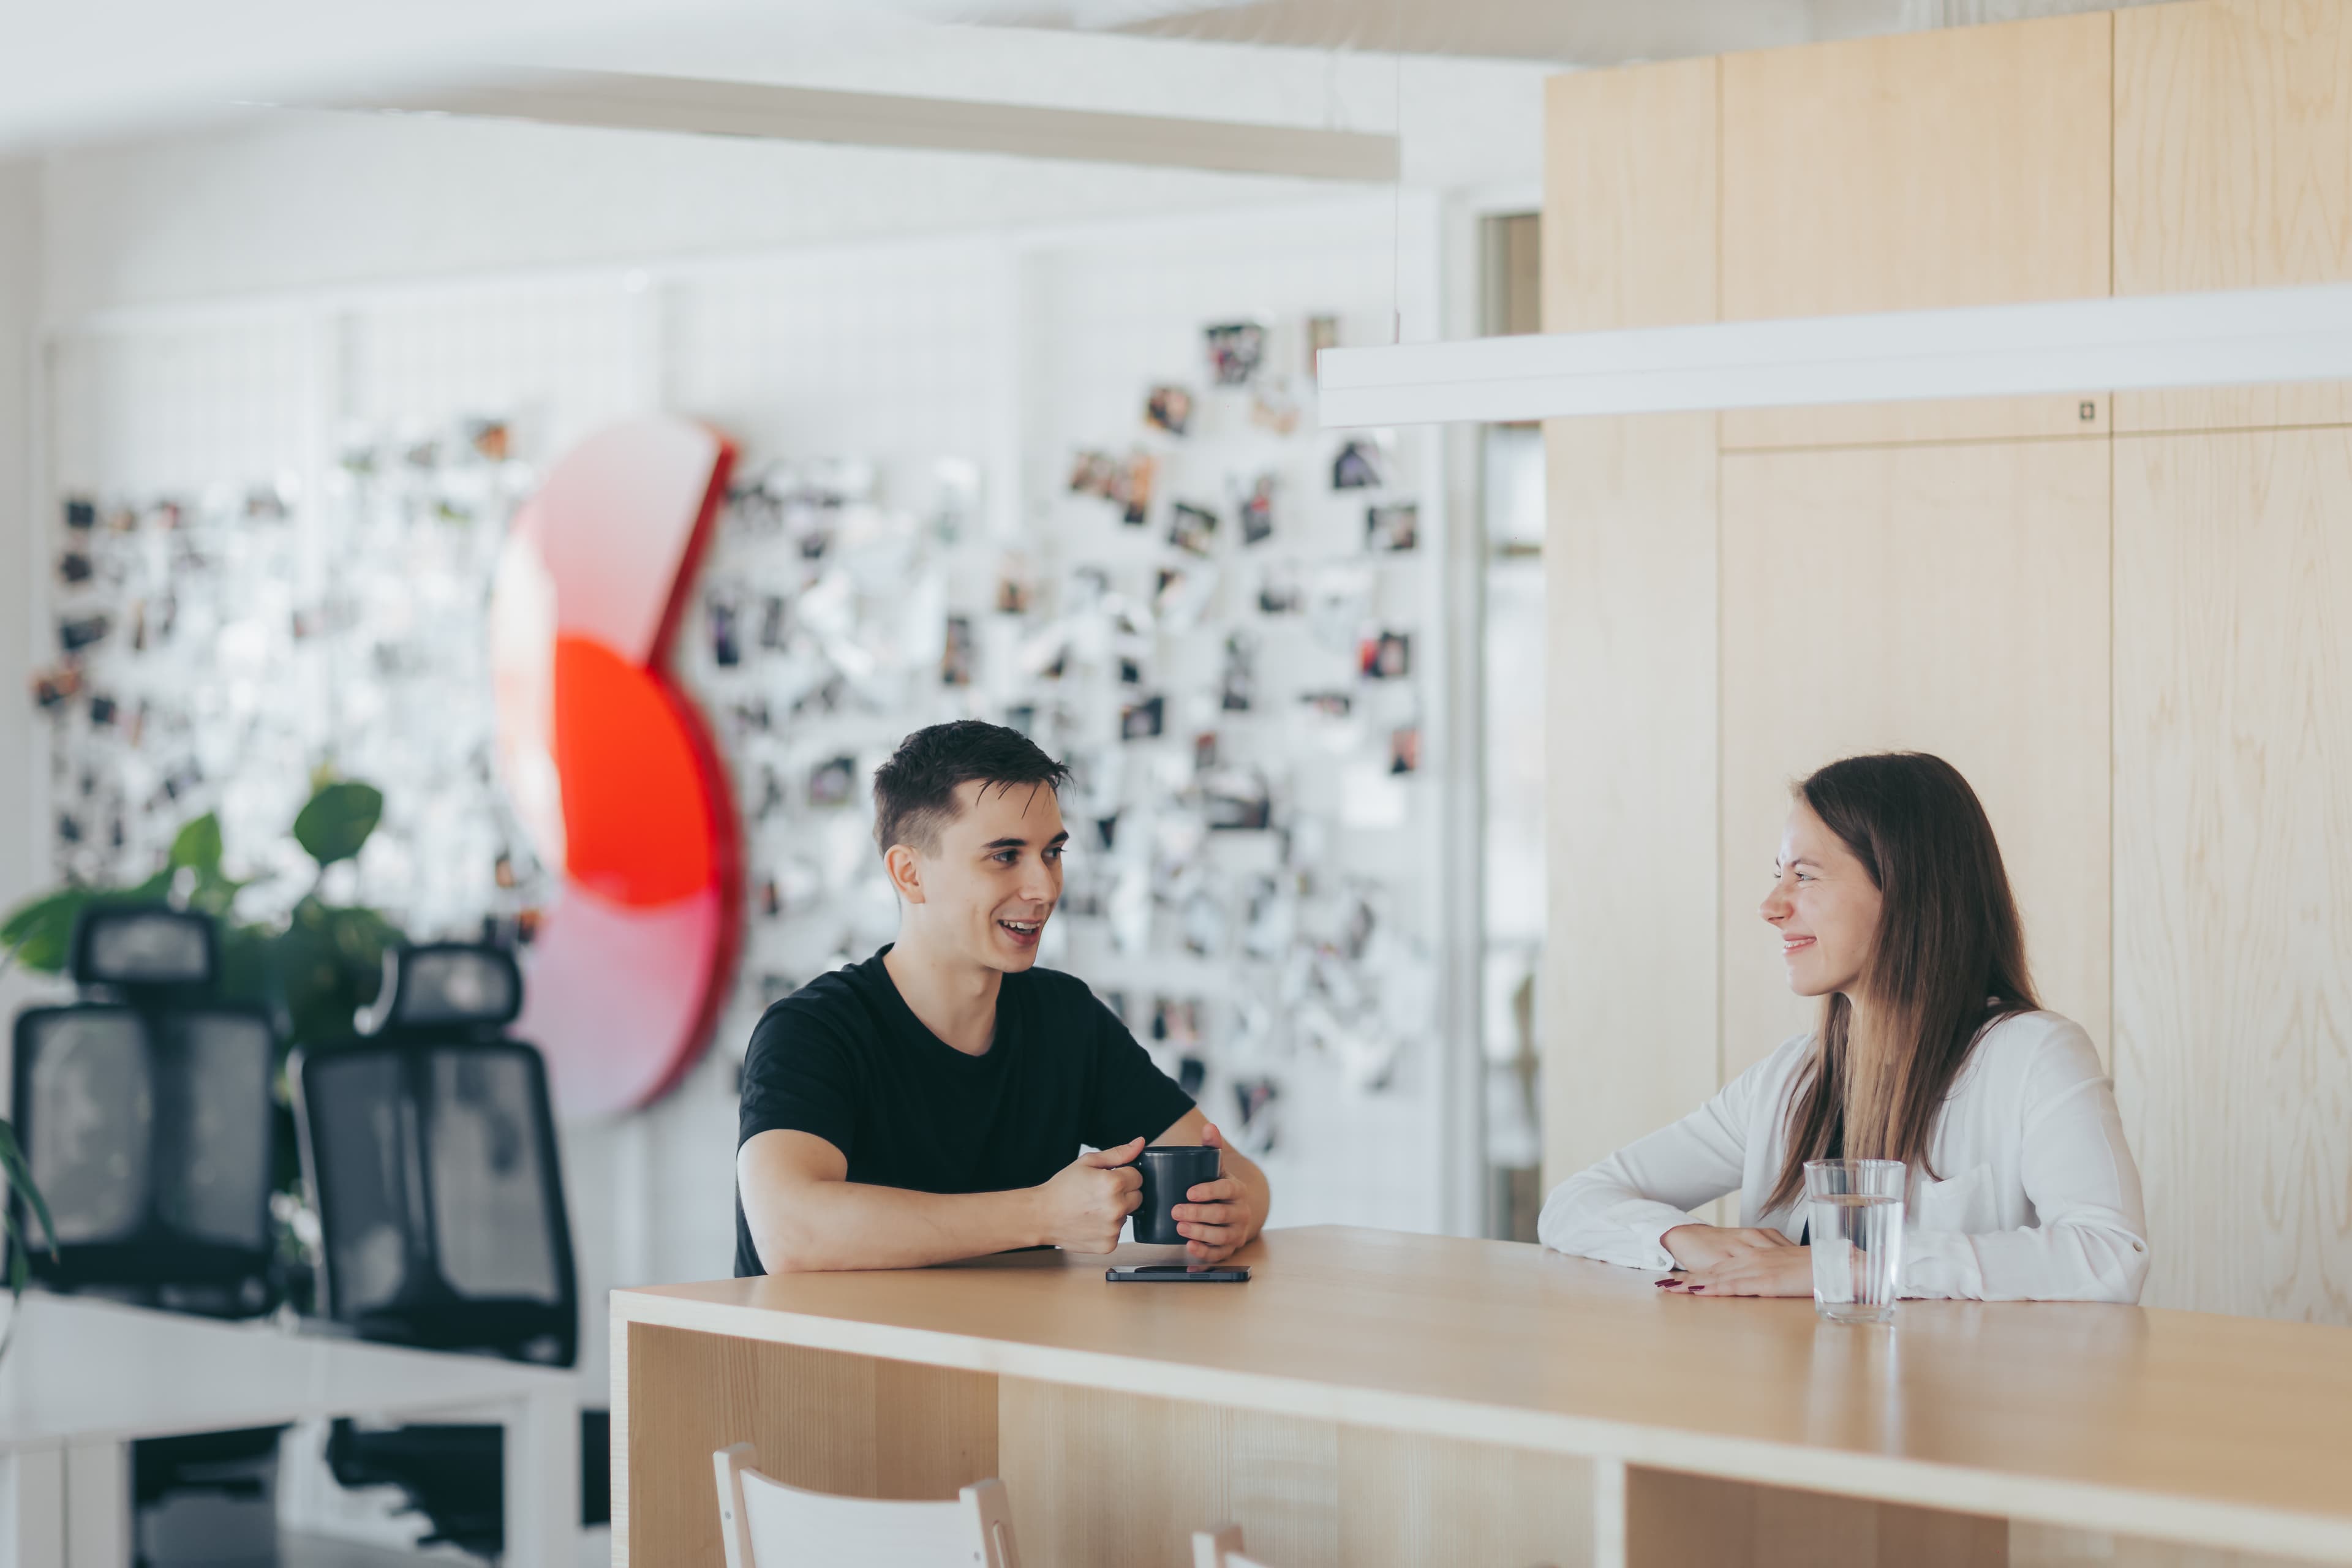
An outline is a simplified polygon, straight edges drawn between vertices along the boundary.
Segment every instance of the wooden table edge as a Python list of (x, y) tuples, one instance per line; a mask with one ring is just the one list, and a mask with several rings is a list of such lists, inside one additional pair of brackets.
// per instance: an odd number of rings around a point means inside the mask
[[(1893, 1457), (1733, 1436), (1184, 1363), (617, 1289), (611, 1295), (612, 1321), (717, 1334), (894, 1361), (1455, 1439), (1771, 1486), (2183, 1543), (2325, 1561), (2352, 1562), (2352, 1520)], [(612, 1403), (617, 1447), (626, 1411), (625, 1360), (614, 1356)]]

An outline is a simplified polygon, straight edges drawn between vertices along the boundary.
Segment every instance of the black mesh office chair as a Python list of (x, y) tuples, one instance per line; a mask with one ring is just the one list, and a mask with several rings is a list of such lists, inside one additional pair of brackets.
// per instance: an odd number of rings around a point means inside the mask
[[(566, 1366), (576, 1359), (580, 1311), (549, 1093), (539, 1051), (501, 1033), (520, 1010), (521, 980), (510, 955), (497, 948), (438, 943), (389, 952), (379, 1001), (361, 1017), (362, 1038), (296, 1051), (292, 1069), (299, 1148), (323, 1233), (320, 1310), (366, 1339)], [(503, 1550), (501, 1429), (493, 1426), (413, 1426), (382, 1432), (337, 1422), (327, 1458), (344, 1486), (396, 1484), (433, 1523), (429, 1540), (489, 1556)], [(609, 1520), (609, 1426), (604, 1411), (583, 1415), (583, 1523)]]
[[(83, 998), (68, 1005), (29, 1008), (15, 1020), (11, 1074), (16, 1122), (29, 1170), (55, 1218), (56, 1257), (35, 1252), (31, 1270), (43, 1286), (218, 1317), (253, 1316), (272, 1309), (278, 1297), (268, 1200), (275, 1183), (272, 1090), (277, 1045), (264, 1015), (214, 1000), (218, 935), (208, 917), (160, 905), (93, 905), (77, 923), (68, 969)], [(133, 1446), (134, 1501), (142, 1511), (179, 1492), (211, 1492), (263, 1504), (272, 1491), (279, 1426), (143, 1441)]]

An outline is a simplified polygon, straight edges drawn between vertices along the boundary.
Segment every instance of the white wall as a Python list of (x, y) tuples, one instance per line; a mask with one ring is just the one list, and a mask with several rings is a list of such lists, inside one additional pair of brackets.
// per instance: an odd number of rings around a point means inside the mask
[(41, 221), (38, 166), (28, 161), (0, 161), (0, 909), (12, 905), (31, 889), (40, 836), (17, 826), (34, 822), (35, 721), (26, 695), (36, 647), (33, 585), (42, 570), (34, 511), (32, 390), (35, 378), (35, 331), (40, 310)]

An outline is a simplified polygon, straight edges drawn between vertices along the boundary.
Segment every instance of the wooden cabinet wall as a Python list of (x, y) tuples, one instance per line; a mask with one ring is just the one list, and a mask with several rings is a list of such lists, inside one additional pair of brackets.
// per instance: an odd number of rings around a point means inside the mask
[[(1636, 421), (1559, 422), (1549, 434), (1551, 952), (1546, 1011), (1548, 1181), (1675, 1115), (1805, 1023), (1755, 910), (1794, 775), (1853, 750), (1913, 746), (1947, 754), (1974, 781), (2002, 838), (2047, 1004), (2082, 1021), (2109, 1054), (2156, 1231), (2149, 1303), (2352, 1323), (2352, 387), (2327, 385), (1756, 412)], [(1550, 331), (2352, 279), (2352, 0), (2199, 0), (2175, 5), (1570, 76), (1552, 83), (1544, 244)]]

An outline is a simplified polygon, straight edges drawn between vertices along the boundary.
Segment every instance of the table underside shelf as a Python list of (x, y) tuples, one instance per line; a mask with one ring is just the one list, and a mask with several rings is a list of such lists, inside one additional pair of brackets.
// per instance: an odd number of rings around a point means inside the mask
[(1777, 1488), (1483, 1443), (896, 1361), (614, 1320), (614, 1565), (720, 1565), (710, 1454), (735, 1441), (756, 1444), (761, 1469), (788, 1483), (856, 1496), (946, 1499), (969, 1481), (999, 1475), (1010, 1492), (1024, 1568), (1184, 1568), (1190, 1532), (1230, 1519), (1243, 1524), (1252, 1556), (1281, 1568), (2262, 1568), (2273, 1560), (2155, 1542), (2123, 1542), (1990, 1518)]

